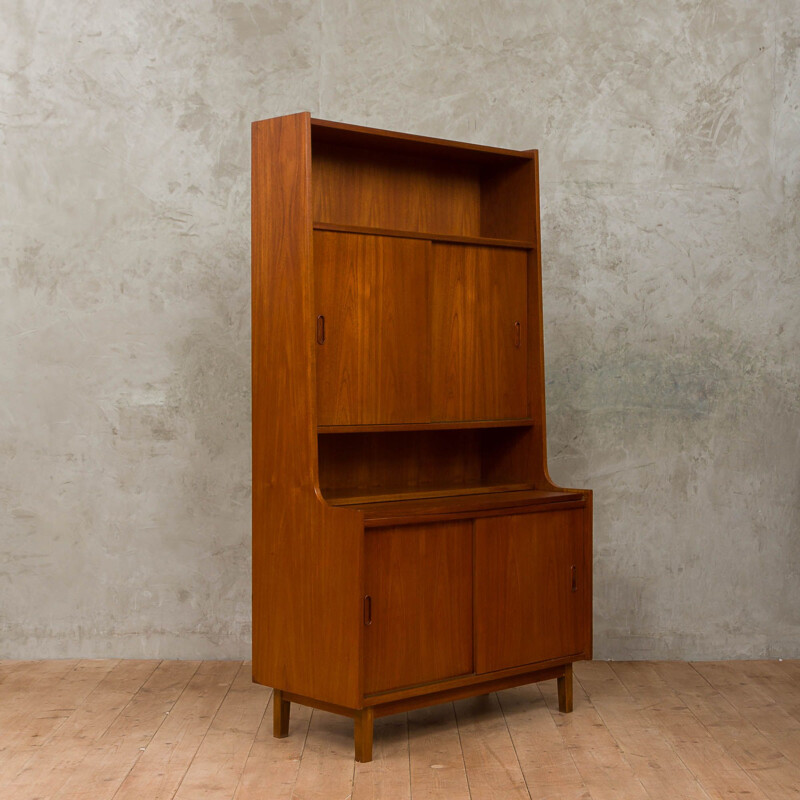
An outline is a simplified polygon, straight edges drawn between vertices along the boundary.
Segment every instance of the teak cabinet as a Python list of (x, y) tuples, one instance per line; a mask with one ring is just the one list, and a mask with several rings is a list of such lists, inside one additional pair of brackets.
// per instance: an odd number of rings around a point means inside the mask
[(354, 717), (356, 759), (371, 760), (373, 717), (546, 679), (558, 679), (560, 709), (571, 711), (572, 662), (591, 657), (592, 492), (556, 487), (547, 475), (546, 456), (537, 153), (478, 146), (322, 121), (303, 113), (253, 123), (252, 156), (253, 577), (253, 680), (274, 687), (274, 735), (287, 736), (292, 701)]

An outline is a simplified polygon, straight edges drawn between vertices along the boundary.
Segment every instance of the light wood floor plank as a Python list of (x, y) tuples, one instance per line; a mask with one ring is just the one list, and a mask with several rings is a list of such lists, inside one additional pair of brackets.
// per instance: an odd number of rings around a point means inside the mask
[(0, 786), (8, 785), (20, 772), (25, 765), (58, 730), (75, 710), (118, 662), (114, 661), (79, 661), (25, 662), (21, 670), (8, 673), (8, 680), (0, 689), (0, 752)]
[(283, 739), (273, 738), (272, 704), (275, 696), (271, 695), (264, 715), (246, 762), (241, 779), (235, 794), (235, 800), (290, 800), (295, 785), (311, 717), (311, 709), (297, 704), (292, 704), (290, 717), (289, 736)]
[(696, 664), (660, 662), (578, 663), (575, 667), (575, 711), (567, 716), (558, 712), (555, 680), (376, 720), (372, 763), (354, 764), (352, 720), (292, 704), (289, 738), (273, 739), (270, 690), (252, 684), (248, 662), (194, 662), (90, 661), (4, 662), (0, 663), (0, 798), (12, 800), (234, 800), (525, 800), (723, 800), (800, 800), (800, 661), (711, 662)]
[(72, 713), (75, 709), (116, 664), (115, 661), (90, 661), (52, 662), (53, 670), (43, 670), (41, 663), (30, 665), (24, 669), (9, 672), (6, 680), (0, 689), (0, 750), (13, 746), (40, 745), (52, 731)]
[(52, 796), (53, 800), (107, 800), (113, 796), (126, 776), (165, 720), (189, 681), (199, 666), (199, 662), (170, 661), (161, 663), (67, 779)]
[(321, 711), (313, 710), (295, 785), (292, 797), (298, 800), (347, 800), (351, 795), (354, 771), (353, 719)]
[(800, 797), (800, 768), (772, 746), (768, 739), (764, 736), (750, 723), (689, 664), (676, 662), (655, 665), (657, 672), (696, 717), (747, 773), (754, 783), (769, 797), (780, 800)]
[(36, 662), (24, 669), (9, 672), (0, 690), (3, 701), (0, 705), (0, 750), (10, 746), (23, 746), (41, 743), (52, 730), (72, 713), (75, 709), (116, 664), (117, 660), (103, 661), (73, 661)]
[(591, 800), (591, 796), (559, 731), (537, 684), (507, 690), (497, 694), (517, 755), (532, 800)]
[(241, 777), (257, 731), (262, 721), (270, 693), (268, 688), (253, 683), (250, 663), (243, 663), (217, 712), (175, 796), (175, 800), (231, 800)]
[[(43, 662), (31, 661), (25, 661), (5, 660), (0, 660), (0, 685), (5, 681), (7, 677), (16, 672), (20, 672), (25, 671), (29, 672), (37, 664)], [(3, 689), (0, 689), (0, 697), (2, 697)]]
[(574, 711), (565, 715), (558, 711), (558, 701), (555, 681), (540, 683), (540, 689), (554, 721), (559, 730), (590, 793), (594, 800), (641, 800), (649, 797), (647, 792), (626, 758), (619, 745), (603, 723), (595, 708), (579, 683), (574, 683)]
[(413, 800), (470, 800), (469, 788), (453, 704), (448, 703), (408, 712), (410, 767)]
[(743, 675), (757, 683), (766, 692), (789, 714), (800, 721), (800, 661), (753, 660), (738, 662)]
[(661, 730), (678, 755), (694, 775), (711, 798), (727, 800), (732, 797), (746, 797), (750, 800), (765, 800), (765, 795), (733, 758), (658, 675), (653, 664), (646, 662), (612, 662), (611, 667), (635, 700), (644, 708), (651, 723)]
[(107, 730), (130, 700), (155, 670), (159, 661), (119, 661), (86, 697), (83, 701), (53, 735), (45, 746), (32, 755), (10, 784), (11, 797), (52, 797), (76, 770), (94, 744)]
[(694, 668), (729, 702), (785, 756), (800, 766), (800, 721), (787, 712), (758, 681), (753, 680), (743, 673), (740, 663), (722, 662), (699, 662), (693, 664)]
[(709, 800), (707, 794), (662, 734), (631, 696), (607, 663), (599, 662), (581, 662), (575, 665), (575, 675), (606, 727), (619, 745), (637, 777), (653, 800), (672, 800), (677, 797), (693, 800)]
[(496, 694), (491, 694), (458, 701), (454, 705), (471, 800), (529, 800), (529, 794), (511, 737)]
[(151, 741), (121, 784), (113, 800), (171, 800), (184, 777), (218, 709), (229, 689), (234, 677), (241, 667), (241, 662), (209, 661), (201, 664)]
[(407, 714), (403, 713), (377, 719), (374, 725), (373, 761), (368, 763), (356, 763), (353, 790), (353, 800), (382, 800), (387, 797), (396, 800), (411, 800), (410, 759)]

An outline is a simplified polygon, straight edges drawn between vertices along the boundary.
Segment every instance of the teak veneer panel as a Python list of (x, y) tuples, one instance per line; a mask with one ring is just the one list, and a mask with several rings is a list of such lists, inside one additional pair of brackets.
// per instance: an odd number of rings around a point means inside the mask
[(367, 611), (370, 616), (365, 633), (365, 667), (364, 692), (368, 694), (447, 678), (472, 672), (472, 526), (470, 522), (451, 522), (438, 524), (382, 528), (366, 535), (366, 594), (370, 607)]
[(532, 241), (526, 240), (498, 238), (487, 236), (464, 236), (453, 234), (436, 233), (428, 231), (419, 231), (382, 228), (371, 226), (364, 226), (336, 223), (314, 222), (314, 230), (343, 232), (403, 238), (412, 238), (449, 243), (478, 245), (525, 250), (534, 249), (535, 245)]
[[(252, 380), (253, 402), (253, 600), (253, 677), (257, 682), (347, 705), (360, 703), (359, 653), (361, 632), (362, 530), (356, 515), (329, 506), (317, 497), (316, 411), (313, 368), (314, 354), (312, 247), (310, 177), (309, 115), (304, 113), (254, 123), (252, 134)], [(305, 575), (315, 575), (311, 585), (301, 589), (299, 578)]]
[(363, 512), (366, 526), (413, 523), (416, 518), (435, 519), (436, 516), (444, 517), (470, 515), (477, 517), (493, 512), (499, 514), (508, 509), (518, 510), (522, 513), (529, 509), (557, 504), (558, 510), (571, 503), (584, 505), (585, 501), (583, 494), (578, 492), (564, 492), (533, 490), (522, 491), (490, 492), (483, 494), (474, 494), (383, 502), (370, 502), (348, 506)]
[(429, 338), (428, 291), (428, 243), (418, 240), (323, 232), (314, 232), (314, 256), (317, 315), (324, 317), (324, 341), (318, 339), (317, 356), (318, 424), (327, 425), (421, 422), (430, 420), (429, 360), (419, 357), (425, 350)]
[(583, 620), (586, 586), (583, 515), (585, 510), (575, 510), (479, 519), (475, 521), (475, 609), (476, 671), (480, 673), (496, 671), (522, 664), (530, 664), (567, 655), (581, 656), (585, 646)]
[(321, 145), (313, 149), (314, 178), (313, 189), (314, 218), (317, 223), (340, 223), (361, 226), (479, 237), (481, 233), (481, 210), (480, 177), (475, 169), (465, 169), (461, 164), (398, 154), (387, 159), (385, 155), (347, 146)]
[(472, 430), (424, 431), (338, 434), (319, 437), (320, 488), (324, 496), (354, 495), (359, 493), (378, 494), (389, 488), (405, 487), (412, 491), (427, 488), (450, 486), (456, 489), (481, 483), (482, 455), (482, 431)]
[(325, 490), (326, 501), (332, 505), (352, 505), (378, 503), (401, 500), (428, 499), (447, 497), (463, 497), (475, 494), (500, 493), (504, 492), (525, 490), (531, 488), (523, 484), (490, 485), (479, 484), (472, 486), (450, 486), (443, 488), (430, 488), (409, 490), (407, 486), (397, 487), (393, 489), (384, 487), (372, 494), (353, 494), (353, 490)]
[(458, 245), (433, 244), (432, 249), (431, 294), (431, 337), (432, 415), (434, 420), (510, 419), (527, 417), (527, 258), (524, 252)]
[(315, 144), (335, 144), (377, 152), (385, 151), (389, 158), (398, 155), (424, 156), (438, 160), (451, 160), (461, 164), (476, 164), (486, 166), (514, 166), (531, 160), (531, 152), (522, 152), (509, 149), (443, 139), (313, 118), (309, 118), (310, 134)]

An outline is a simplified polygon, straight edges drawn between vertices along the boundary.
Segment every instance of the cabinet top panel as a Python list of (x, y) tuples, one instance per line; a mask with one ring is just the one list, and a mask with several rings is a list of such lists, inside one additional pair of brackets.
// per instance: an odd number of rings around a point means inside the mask
[(354, 125), (311, 118), (312, 147), (315, 142), (355, 146), (377, 150), (384, 150), (411, 155), (423, 155), (482, 164), (508, 165), (533, 160), (535, 150), (521, 151), (480, 145)]

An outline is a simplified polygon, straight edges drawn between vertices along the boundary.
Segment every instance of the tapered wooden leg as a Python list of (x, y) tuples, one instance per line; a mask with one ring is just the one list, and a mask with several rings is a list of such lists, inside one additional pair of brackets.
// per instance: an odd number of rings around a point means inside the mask
[(563, 713), (568, 713), (573, 711), (573, 667), (571, 663), (565, 666), (565, 674), (557, 679), (558, 699), (559, 711)]
[(354, 724), (355, 758), (356, 762), (370, 762), (372, 758), (373, 732), (374, 715), (372, 707), (368, 707), (358, 712), (355, 717)]
[(284, 699), (282, 691), (275, 689), (273, 695), (273, 736), (276, 738), (287, 738), (289, 730), (290, 708), (290, 701)]

